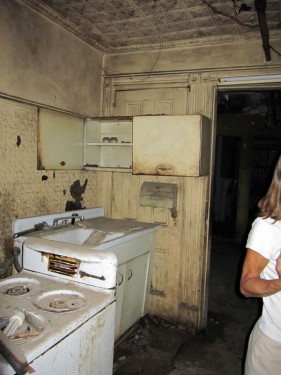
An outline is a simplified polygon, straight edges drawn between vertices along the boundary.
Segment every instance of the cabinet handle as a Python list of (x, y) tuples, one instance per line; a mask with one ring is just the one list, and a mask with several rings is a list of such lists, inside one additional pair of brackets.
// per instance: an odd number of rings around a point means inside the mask
[(132, 268), (130, 265), (128, 270), (129, 272), (128, 279), (126, 280), (130, 280), (132, 278), (133, 274)]
[(119, 276), (121, 276), (121, 280), (118, 282), (118, 286), (120, 286), (123, 282), (124, 277), (122, 272), (119, 271)]

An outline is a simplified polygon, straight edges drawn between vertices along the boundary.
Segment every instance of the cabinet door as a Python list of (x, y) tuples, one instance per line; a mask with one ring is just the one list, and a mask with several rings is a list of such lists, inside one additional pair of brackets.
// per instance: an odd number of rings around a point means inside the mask
[(38, 131), (38, 144), (37, 169), (41, 170), (54, 169), (81, 169), (83, 162), (83, 136), (84, 118), (48, 109), (40, 108), (39, 114)]
[(133, 174), (139, 174), (177, 176), (199, 176), (209, 174), (210, 164), (211, 127), (210, 122), (206, 117), (199, 115), (177, 115), (175, 116), (137, 116), (133, 118)]
[(127, 263), (126, 268), (126, 276), (124, 288), (124, 292), (122, 304), (122, 309), (120, 325), (120, 329), (121, 335), (134, 324), (139, 319), (146, 313), (144, 310), (146, 298), (147, 288), (147, 278), (148, 272), (149, 254), (145, 254)]

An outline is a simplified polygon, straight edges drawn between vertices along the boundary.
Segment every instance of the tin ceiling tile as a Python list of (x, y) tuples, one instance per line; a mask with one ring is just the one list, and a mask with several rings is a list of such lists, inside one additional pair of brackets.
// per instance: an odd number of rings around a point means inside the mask
[(210, 17), (209, 10), (209, 8), (202, 5), (202, 6), (190, 8), (189, 7), (188, 11), (191, 17), (194, 19), (206, 17)]
[(185, 11), (178, 11), (176, 12), (169, 12), (168, 17), (171, 22), (175, 22), (184, 21), (186, 22), (191, 19), (190, 18), (188, 15), (189, 14)]
[(217, 36), (218, 34), (218, 30), (214, 27), (207, 27), (205, 28), (201, 28), (201, 33), (203, 38), (204, 37)]
[(212, 18), (206, 17), (208, 18), (199, 18), (195, 20), (195, 23), (196, 27), (200, 28), (209, 27), (213, 27), (214, 25), (214, 20)]
[[(261, 39), (260, 34), (254, 0), (110, 0), (20, 0), (25, 4), (57, 23), (83, 40), (87, 43), (104, 52), (118, 52), (141, 49), (154, 48), (161, 39), (163, 48), (166, 40), (169, 46), (192, 42), (198, 37), (198, 43), (202, 43), (204, 38), (214, 37), (215, 42), (224, 41), (226, 37), (231, 38), (244, 37), (244, 34), (252, 33), (255, 37)], [(267, 0), (267, 9), (266, 13), (269, 31), (274, 31), (275, 35), (281, 34), (281, 0)], [(245, 7), (240, 9), (241, 5)]]

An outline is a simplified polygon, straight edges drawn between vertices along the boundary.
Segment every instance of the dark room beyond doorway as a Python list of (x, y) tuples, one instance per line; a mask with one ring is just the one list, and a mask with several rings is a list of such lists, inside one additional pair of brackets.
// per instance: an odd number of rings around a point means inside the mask
[(217, 108), (217, 130), (212, 211), (212, 232), (213, 236), (242, 240), (246, 234), (257, 211), (257, 203), (268, 187), (268, 182), (271, 177), (272, 167), (281, 151), (281, 90), (274, 89), (264, 90), (226, 91), (218, 91)]

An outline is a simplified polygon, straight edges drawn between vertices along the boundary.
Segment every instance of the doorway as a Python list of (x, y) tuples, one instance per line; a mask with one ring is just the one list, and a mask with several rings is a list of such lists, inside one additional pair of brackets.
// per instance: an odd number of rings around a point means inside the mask
[(257, 298), (245, 299), (240, 295), (239, 286), (242, 265), (246, 251), (245, 246), (248, 233), (257, 211), (257, 203), (267, 190), (272, 176), (272, 172), (276, 159), (281, 152), (281, 90), (263, 89), (261, 90), (245, 90), (219, 91), (217, 98), (217, 122), (216, 145), (212, 203), (212, 227), (211, 244), (212, 248), (210, 262), (208, 312), (208, 332), (214, 332), (218, 336), (220, 332), (217, 326), (224, 327), (223, 333), (228, 331), (233, 340), (237, 340), (236, 353), (240, 353), (235, 364), (237, 371), (242, 369), (248, 335), (260, 312), (260, 304)]
[(257, 203), (268, 187), (276, 159), (281, 152), (281, 89), (265, 89), (261, 90), (245, 90), (219, 91), (217, 101), (217, 129), (212, 212), (212, 234), (217, 237), (231, 238), (241, 242), (247, 233), (250, 225), (257, 212)]
[(235, 235), (236, 215), (238, 195), (239, 159), (240, 138), (231, 136), (218, 136), (216, 142), (215, 166), (216, 165), (214, 180), (214, 205), (212, 222), (213, 224), (213, 235), (216, 236), (229, 237), (233, 238)]

